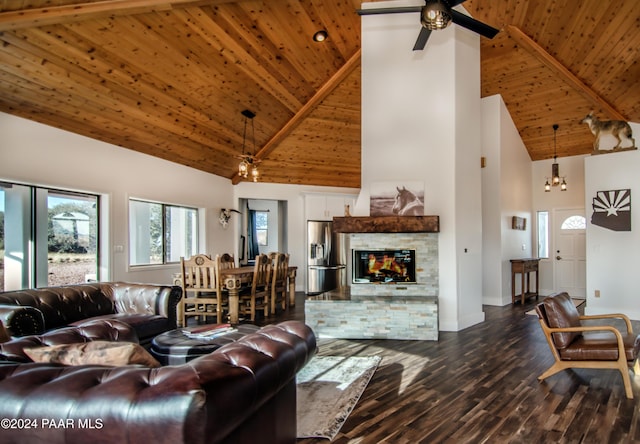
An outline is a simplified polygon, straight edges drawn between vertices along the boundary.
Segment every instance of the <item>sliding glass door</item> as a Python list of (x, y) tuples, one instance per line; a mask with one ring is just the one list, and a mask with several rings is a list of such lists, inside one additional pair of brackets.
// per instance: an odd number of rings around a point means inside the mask
[(47, 195), (47, 286), (63, 285), (97, 280), (98, 254), (98, 217), (97, 213), (98, 203), (98, 196), (73, 194), (45, 190)]
[(35, 287), (74, 284), (98, 279), (98, 216), (99, 200), (98, 196), (9, 183), (0, 183), (0, 290), (10, 290)]

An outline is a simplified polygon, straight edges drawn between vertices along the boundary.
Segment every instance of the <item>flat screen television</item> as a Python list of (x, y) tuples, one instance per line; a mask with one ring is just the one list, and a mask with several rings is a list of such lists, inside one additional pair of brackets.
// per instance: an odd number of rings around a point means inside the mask
[(416, 283), (416, 275), (415, 250), (409, 249), (387, 249), (383, 250), (353, 250), (353, 284), (379, 283)]

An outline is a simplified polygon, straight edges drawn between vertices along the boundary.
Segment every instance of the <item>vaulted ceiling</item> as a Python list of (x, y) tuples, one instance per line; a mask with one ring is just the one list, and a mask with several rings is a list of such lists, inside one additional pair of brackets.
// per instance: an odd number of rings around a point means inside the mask
[[(226, 177), (237, 183), (237, 166), (243, 147), (244, 119), (241, 113), (245, 108), (257, 114), (247, 132), (245, 151), (260, 159), (261, 182), (360, 187), (360, 33), (359, 0), (273, 0), (267, 1), (189, 0), (0, 0), (0, 110), (59, 128)], [(640, 8), (635, 0), (467, 0), (462, 5), (473, 17), (501, 30), (493, 40), (481, 39), (482, 96), (501, 94), (533, 161), (553, 157), (553, 124), (558, 124), (558, 157), (591, 153), (593, 137), (581, 120), (592, 109), (599, 118), (640, 122)], [(323, 28), (330, 35), (324, 43), (313, 42), (312, 35)], [(420, 28), (416, 13), (416, 32)]]

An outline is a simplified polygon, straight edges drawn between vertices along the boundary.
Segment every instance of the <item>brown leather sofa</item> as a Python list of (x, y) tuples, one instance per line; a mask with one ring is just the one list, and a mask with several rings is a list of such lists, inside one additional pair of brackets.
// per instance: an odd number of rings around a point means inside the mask
[(99, 319), (86, 321), (82, 326), (56, 329), (41, 335), (33, 335), (14, 338), (7, 342), (0, 344), (0, 361), (9, 361), (15, 363), (28, 363), (33, 361), (24, 353), (24, 349), (35, 347), (50, 346), (65, 344), (84, 343), (97, 340), (116, 342), (129, 342), (138, 343), (138, 339), (134, 329), (127, 324), (116, 320), (106, 320)]
[(176, 328), (177, 305), (182, 295), (181, 287), (119, 282), (98, 282), (74, 285), (12, 291), (0, 293), (0, 319), (12, 336), (38, 335), (53, 329), (69, 326), (80, 325), (88, 320), (99, 319), (114, 319), (122, 321), (132, 326), (137, 334), (140, 344), (147, 347), (152, 338), (163, 332)]
[[(265, 327), (213, 352), (182, 365), (152, 368), (135, 365), (116, 367), (100, 365), (65, 366), (54, 364), (11, 362), (0, 363), (0, 417), (4, 421), (0, 430), (0, 443), (152, 443), (156, 444), (245, 443), (296, 443), (296, 374), (316, 353), (316, 339), (311, 329), (299, 321), (288, 321)], [(1, 358), (12, 360), (26, 360), (20, 348), (37, 344), (57, 344), (72, 340), (82, 342), (95, 339), (112, 340), (131, 339), (131, 333), (117, 321), (92, 321), (92, 326), (57, 330), (38, 337), (19, 338), (0, 346)]]

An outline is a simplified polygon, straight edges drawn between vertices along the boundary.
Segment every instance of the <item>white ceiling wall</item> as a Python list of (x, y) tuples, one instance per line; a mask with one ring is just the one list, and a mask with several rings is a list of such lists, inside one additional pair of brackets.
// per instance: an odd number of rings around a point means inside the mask
[[(414, 181), (425, 183), (425, 214), (440, 215), (441, 230), (439, 237), (439, 298), (440, 330), (455, 331), (485, 320), (482, 308), (480, 169), (479, 165), (481, 136), (480, 73), (479, 37), (475, 34), (452, 26), (442, 31), (433, 32), (424, 51), (411, 51), (421, 26), (418, 13), (371, 15), (362, 17), (362, 191), (355, 211), (368, 213), (368, 199), (370, 186), (375, 182)], [(385, 3), (366, 4), (362, 7), (384, 7)], [(404, 2), (393, 2), (394, 7)]]

